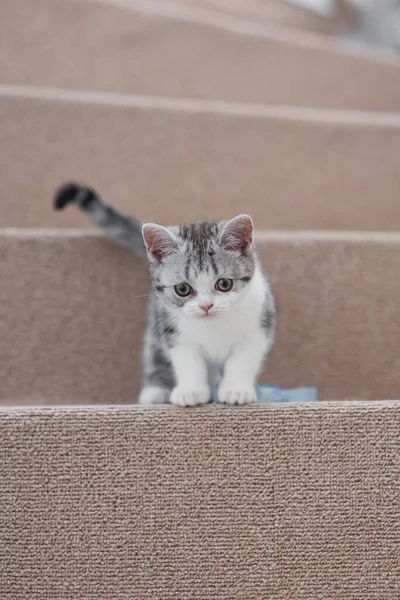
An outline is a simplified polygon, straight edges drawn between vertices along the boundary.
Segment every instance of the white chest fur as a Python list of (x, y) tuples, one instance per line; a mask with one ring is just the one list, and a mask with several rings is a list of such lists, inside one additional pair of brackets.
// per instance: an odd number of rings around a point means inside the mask
[(223, 314), (197, 319), (183, 320), (180, 324), (181, 340), (183, 344), (188, 343), (197, 346), (207, 362), (218, 365), (222, 365), (235, 347), (259, 333), (261, 329), (262, 312), (268, 289), (268, 285), (261, 272), (256, 273), (248, 288), (244, 301), (238, 307), (232, 306), (231, 310)]

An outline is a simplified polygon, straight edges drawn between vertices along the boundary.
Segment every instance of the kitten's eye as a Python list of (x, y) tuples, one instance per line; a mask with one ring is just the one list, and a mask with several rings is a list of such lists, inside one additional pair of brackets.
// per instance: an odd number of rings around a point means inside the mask
[(218, 280), (217, 281), (215, 285), (216, 289), (222, 292), (227, 292), (231, 290), (233, 286), (233, 279), (222, 278)]
[(181, 283), (174, 286), (174, 289), (177, 295), (181, 297), (185, 297), (189, 296), (192, 292), (193, 290), (191, 286), (187, 283)]

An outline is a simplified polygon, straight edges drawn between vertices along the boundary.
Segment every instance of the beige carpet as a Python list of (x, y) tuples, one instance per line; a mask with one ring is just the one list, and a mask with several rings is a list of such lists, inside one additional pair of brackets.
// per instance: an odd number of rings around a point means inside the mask
[(0, 220), (1, 227), (87, 226), (87, 220), (74, 210), (59, 214), (51, 211), (51, 200), (55, 187), (65, 180), (76, 179), (93, 184), (114, 205), (143, 219), (172, 224), (198, 218), (222, 218), (248, 210), (259, 229), (400, 229), (398, 192), (400, 165), (400, 117), (372, 113), (365, 116), (332, 111), (282, 110), (264, 106), (225, 105), (156, 99), (145, 102), (139, 98), (119, 97), (121, 104), (96, 96), (96, 101), (82, 102), (80, 93), (70, 97), (53, 90), (40, 90), (37, 98), (17, 95), (16, 89), (3, 94), (0, 85), (0, 178), (4, 190)]
[[(0, 179), (2, 183), (0, 227), (86, 226), (86, 220), (73, 209), (56, 215), (50, 207), (54, 188), (66, 179), (80, 179), (96, 186), (110, 202), (141, 217), (170, 223), (202, 217), (217, 218), (245, 210), (253, 213), (259, 230), (258, 251), (277, 295), (280, 320), (277, 342), (261, 378), (285, 386), (316, 385), (322, 399), (342, 400), (301, 406), (208, 407), (190, 410), (133, 407), (140, 384), (140, 359), (148, 279), (146, 263), (88, 231), (0, 230), (0, 600), (399, 600), (400, 596), (400, 317), (400, 237), (399, 233), (266, 232), (262, 229), (400, 229), (398, 202), (400, 127), (400, 62), (388, 57), (362, 56), (307, 36), (277, 35), (254, 23), (237, 31), (236, 8), (221, 0), (219, 26), (76, 0), (10, 0), (0, 3)], [(345, 398), (385, 401), (348, 403)]]
[[(33, 231), (26, 230), (0, 233), (1, 287), (0, 294), (0, 404), (10, 401), (26, 404), (55, 403), (131, 403), (136, 400), (140, 382), (142, 337), (148, 288), (147, 266), (145, 262), (100, 237), (77, 231)], [(279, 316), (277, 341), (262, 373), (262, 381), (279, 384), (284, 387), (316, 385), (322, 399), (398, 399), (400, 392), (400, 292), (398, 275), (400, 271), (400, 234), (340, 233), (261, 233), (257, 245), (262, 263), (271, 280), (277, 297)]]
[(354, 7), (346, 0), (336, 0), (334, 13), (328, 18), (297, 6), (284, 0), (179, 0), (180, 5), (215, 11), (231, 15), (236, 15), (259, 24), (272, 25), (316, 32), (326, 34), (333, 34), (345, 31), (353, 28), (356, 18)]
[(400, 402), (394, 403), (323, 405), (308, 407), (272, 407), (179, 409), (13, 410), (0, 412), (1, 503), (0, 518), (0, 546), (3, 550), (0, 574), (0, 599), (7, 600), (398, 600), (400, 593), (400, 527), (399, 510)]
[(241, 33), (241, 20), (237, 32), (223, 26), (226, 18), (219, 19), (220, 27), (208, 26), (194, 20), (190, 22), (180, 18), (170, 19), (145, 10), (146, 1), (135, 3), (145, 8), (141, 11), (82, 1), (50, 0), (3, 0), (0, 4), (0, 79), (1, 83), (49, 86), (142, 94), (191, 97), (221, 100), (365, 110), (396, 111), (400, 110), (400, 61), (395, 58), (386, 60), (370, 52), (369, 57), (348, 52), (345, 47), (310, 43), (300, 33), (297, 43), (284, 35), (270, 35), (262, 26), (255, 32)]

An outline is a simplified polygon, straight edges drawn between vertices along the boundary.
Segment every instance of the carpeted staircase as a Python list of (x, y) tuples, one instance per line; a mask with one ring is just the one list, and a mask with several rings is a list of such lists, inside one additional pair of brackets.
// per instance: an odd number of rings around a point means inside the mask
[[(397, 600), (400, 596), (400, 201), (400, 61), (394, 55), (351, 50), (333, 39), (310, 32), (319, 20), (280, 2), (152, 1), (16, 0), (0, 3), (0, 316), (0, 600)], [(246, 209), (256, 219), (258, 253), (276, 291), (280, 318), (277, 342), (260, 379), (286, 387), (317, 385), (321, 403), (236, 408), (212, 407), (186, 410), (169, 407), (141, 408), (134, 405), (140, 385), (140, 361), (148, 279), (145, 263), (92, 230), (78, 211), (52, 212), (53, 189), (69, 178), (91, 183), (112, 203), (137, 216), (170, 224), (203, 217), (223, 218)]]

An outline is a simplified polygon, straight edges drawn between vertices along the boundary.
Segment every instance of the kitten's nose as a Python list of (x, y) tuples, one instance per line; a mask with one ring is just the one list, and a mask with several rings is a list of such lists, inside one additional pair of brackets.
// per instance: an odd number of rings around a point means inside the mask
[(211, 304), (207, 304), (199, 305), (200, 308), (207, 314), (213, 305), (212, 302)]

